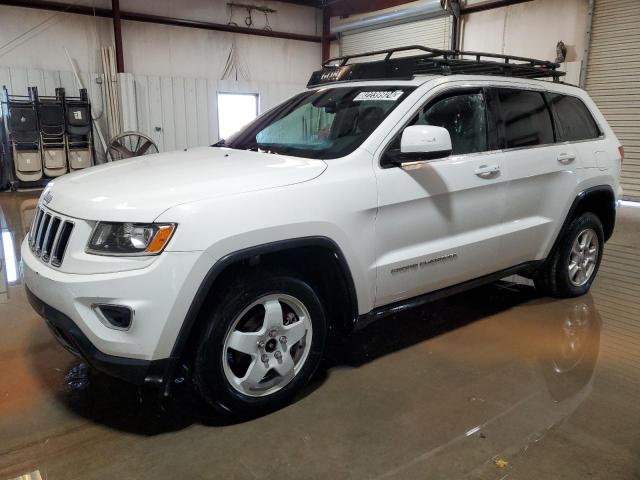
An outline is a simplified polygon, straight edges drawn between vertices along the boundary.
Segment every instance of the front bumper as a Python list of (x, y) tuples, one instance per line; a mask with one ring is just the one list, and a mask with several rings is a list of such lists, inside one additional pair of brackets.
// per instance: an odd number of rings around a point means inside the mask
[(88, 338), (69, 317), (44, 302), (26, 287), (26, 292), (29, 302), (36, 312), (44, 318), (49, 328), (54, 336), (62, 346), (73, 354), (83, 359), (92, 367), (99, 371), (134, 384), (140, 385), (146, 383), (162, 383), (169, 364), (169, 359), (150, 361), (109, 355), (99, 351)]
[[(177, 336), (196, 292), (210, 265), (203, 252), (165, 252), (144, 268), (140, 268), (137, 262), (131, 263), (138, 268), (116, 272), (89, 274), (65, 273), (43, 262), (35, 256), (25, 240), (21, 248), (24, 280), (32, 306), (45, 318), (56, 336), (66, 348), (84, 358), (97, 369), (135, 383), (146, 382), (151, 374), (156, 375), (156, 366), (168, 362), (172, 355)], [(111, 304), (129, 307), (134, 312), (131, 327), (125, 331), (111, 328), (95, 310), (96, 304)], [(100, 262), (102, 257), (96, 257), (95, 261)]]

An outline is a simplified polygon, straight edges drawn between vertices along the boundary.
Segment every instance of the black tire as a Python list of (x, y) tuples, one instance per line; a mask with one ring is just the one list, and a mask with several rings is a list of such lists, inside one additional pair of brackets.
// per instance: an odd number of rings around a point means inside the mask
[[(573, 219), (563, 234), (559, 246), (555, 251), (546, 261), (543, 267), (534, 279), (535, 286), (540, 293), (557, 298), (569, 298), (583, 295), (588, 292), (595, 278), (601, 262), (604, 244), (604, 235), (601, 221), (596, 215), (590, 212), (586, 212)], [(598, 241), (597, 256), (594, 269), (584, 284), (576, 285), (571, 281), (568, 269), (573, 245), (579, 235), (587, 229), (591, 229), (595, 232)]]
[[(309, 381), (320, 364), (324, 351), (327, 330), (326, 319), (323, 307), (318, 297), (310, 285), (294, 274), (276, 269), (268, 269), (239, 276), (217, 299), (215, 308), (211, 313), (205, 330), (197, 350), (194, 368), (194, 379), (197, 390), (206, 401), (217, 410), (244, 416), (255, 416), (279, 409), (291, 402), (295, 396)], [(301, 368), (289, 382), (279, 390), (268, 395), (255, 397), (241, 393), (232, 386), (225, 375), (223, 363), (223, 353), (225, 340), (239, 314), (260, 298), (272, 294), (283, 294), (294, 297), (302, 303), (308, 312), (312, 328), (312, 339), (308, 354)]]

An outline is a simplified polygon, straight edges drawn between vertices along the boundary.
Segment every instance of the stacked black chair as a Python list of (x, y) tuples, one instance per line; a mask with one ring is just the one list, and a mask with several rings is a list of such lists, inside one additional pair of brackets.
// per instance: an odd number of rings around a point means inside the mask
[(36, 103), (31, 89), (28, 96), (9, 95), (7, 89), (3, 86), (3, 113), (6, 118), (6, 135), (9, 148), (12, 154), (15, 178), (27, 186), (36, 185), (43, 176), (43, 170), (39, 129)]
[(93, 147), (91, 113), (91, 108), (86, 89), (80, 89), (80, 97), (65, 97), (65, 115), (66, 145), (69, 170), (72, 171), (88, 167), (93, 164)]
[(35, 87), (32, 90), (37, 105), (44, 175), (48, 177), (56, 177), (67, 173), (67, 158), (65, 136), (65, 117), (64, 106), (65, 98), (64, 89), (57, 88), (55, 97), (43, 97), (39, 96)]

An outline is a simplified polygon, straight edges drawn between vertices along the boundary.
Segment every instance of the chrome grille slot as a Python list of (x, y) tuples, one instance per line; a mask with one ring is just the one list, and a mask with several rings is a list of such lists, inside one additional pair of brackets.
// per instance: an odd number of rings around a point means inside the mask
[(49, 225), (48, 231), (47, 231), (42, 249), (41, 257), (44, 262), (49, 260), (53, 245), (60, 232), (59, 229), (61, 221), (59, 217), (53, 217)]
[(48, 233), (49, 229), (48, 229), (51, 218), (51, 214), (45, 213), (41, 222), (38, 232), (36, 240), (35, 251), (36, 256), (40, 256), (44, 242), (46, 234)]
[(55, 267), (59, 267), (61, 265), (74, 225), (72, 221), (65, 220), (51, 213), (46, 212), (44, 208), (38, 207), (36, 211), (29, 236), (29, 245), (36, 256), (40, 257), (43, 262), (48, 263)]
[(34, 216), (32, 227), (29, 233), (29, 246), (33, 249), (35, 244), (35, 240), (40, 223), (42, 219), (43, 211), (42, 209), (38, 207)]
[(64, 256), (74, 225), (73, 223), (68, 221), (64, 221), (61, 225), (60, 230), (58, 237), (54, 243), (52, 250), (51, 261), (51, 265), (56, 267), (60, 266), (63, 260)]

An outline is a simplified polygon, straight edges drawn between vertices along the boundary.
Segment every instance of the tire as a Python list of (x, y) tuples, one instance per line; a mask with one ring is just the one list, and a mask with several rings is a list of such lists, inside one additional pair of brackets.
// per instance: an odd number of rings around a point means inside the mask
[(295, 396), (309, 381), (318, 367), (323, 355), (327, 331), (326, 318), (322, 304), (311, 286), (294, 274), (272, 269), (238, 277), (218, 298), (215, 309), (210, 314), (205, 332), (198, 347), (195, 361), (194, 378), (197, 389), (205, 400), (216, 409), (244, 416), (255, 416), (279, 409), (291, 402)]
[[(604, 236), (602, 224), (598, 217), (589, 211), (573, 219), (564, 233), (557, 249), (546, 261), (542, 269), (534, 278), (534, 282), (539, 292), (557, 298), (569, 298), (583, 295), (589, 291), (601, 263), (604, 243)], [(587, 248), (582, 247), (583, 242), (587, 242)]]

